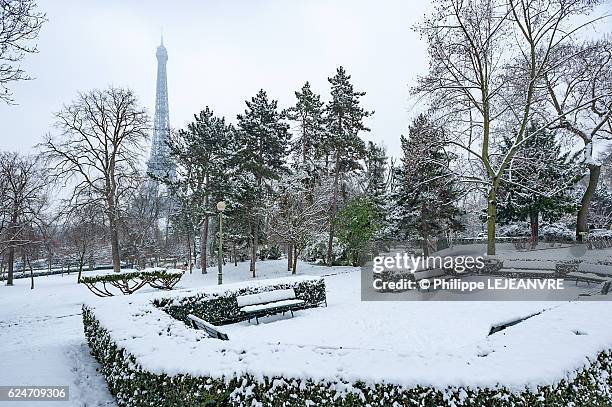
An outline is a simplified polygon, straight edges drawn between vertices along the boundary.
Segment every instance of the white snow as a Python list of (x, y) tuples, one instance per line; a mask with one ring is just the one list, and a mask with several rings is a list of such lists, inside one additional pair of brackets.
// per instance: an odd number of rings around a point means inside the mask
[(239, 307), (250, 305), (259, 304), (278, 301), (295, 298), (295, 293), (293, 289), (284, 289), (282, 290), (277, 290), (248, 295), (244, 295), (237, 297), (237, 302)]
[[(170, 373), (187, 372), (217, 376), (249, 372), (260, 378), (264, 374), (332, 380), (339, 379), (393, 382), (404, 385), (493, 385), (499, 382), (514, 389), (555, 381), (584, 365), (601, 350), (611, 348), (612, 326), (607, 317), (612, 311), (611, 302), (510, 302), (449, 302), (407, 301), (361, 302), (359, 269), (344, 267), (329, 268), (298, 263), (299, 276), (290, 278), (285, 260), (258, 263), (258, 280), (251, 279), (247, 263), (225, 266), (224, 282), (243, 282), (216, 287), (216, 270), (210, 269), (208, 274), (186, 274), (178, 285), (179, 291), (164, 292), (146, 288), (130, 296), (97, 298), (82, 285), (76, 284), (76, 275), (37, 277), (35, 290), (29, 290), (29, 280), (16, 280), (14, 287), (0, 286), (0, 384), (29, 385), (70, 385), (71, 402), (47, 404), (73, 406), (115, 406), (102, 377), (95, 371), (97, 364), (89, 354), (84, 338), (80, 309), (83, 302), (91, 303), (103, 325), (111, 330), (118, 344), (134, 354), (145, 368)], [(266, 278), (307, 279), (307, 275), (325, 276), (328, 307), (296, 311), (294, 319), (281, 315), (260, 319), (259, 326), (245, 322), (221, 327), (230, 337), (229, 342), (206, 338), (205, 333), (191, 328), (150, 304), (151, 298), (163, 296), (190, 296), (198, 292), (220, 293), (244, 284), (260, 286), (267, 284)], [(490, 325), (546, 310), (542, 313), (492, 336), (487, 336)], [(569, 248), (556, 250), (542, 250), (550, 258), (566, 258)], [(611, 250), (593, 251), (593, 257), (610, 258)], [(171, 335), (157, 335), (169, 328)]]
[(578, 268), (578, 271), (581, 272), (592, 273), (612, 277), (612, 265), (595, 264), (589, 263), (581, 263)]
[[(103, 326), (110, 330), (117, 343), (133, 354), (144, 368), (173, 375), (181, 373), (227, 377), (249, 373), (260, 379), (265, 375), (315, 379), (397, 383), (404, 386), (431, 385), (441, 388), (454, 385), (491, 386), (501, 383), (514, 390), (552, 383), (569, 376), (612, 342), (612, 326), (601, 318), (612, 311), (612, 303), (605, 302), (361, 302), (359, 294), (359, 272), (327, 276), (328, 307), (297, 311), (294, 318), (278, 316), (261, 319), (259, 326), (245, 322), (222, 327), (231, 340), (197, 339), (203, 336), (143, 301), (127, 303), (125, 298), (92, 304)], [(492, 324), (534, 314), (544, 312), (492, 336), (486, 336)], [(578, 336), (577, 331), (588, 334)], [(144, 310), (153, 310), (145, 315)]]
[(542, 270), (555, 270), (555, 262), (551, 261), (515, 260), (508, 260), (503, 262), (504, 269), (519, 269)]
[(248, 305), (250, 306), (241, 307), (240, 310), (248, 313), (250, 312), (261, 311), (281, 307), (304, 304), (304, 300), (292, 299), (284, 300), (272, 302), (264, 304)]

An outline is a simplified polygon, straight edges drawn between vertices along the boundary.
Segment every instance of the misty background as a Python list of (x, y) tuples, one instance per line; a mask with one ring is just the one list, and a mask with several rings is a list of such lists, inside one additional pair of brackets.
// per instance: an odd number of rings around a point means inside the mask
[(48, 21), (43, 27), (38, 42), (39, 53), (26, 56), (22, 66), (35, 80), (11, 84), (17, 105), (0, 104), (0, 119), (2, 126), (0, 149), (27, 152), (51, 129), (54, 113), (76, 96), (77, 92), (113, 85), (132, 88), (152, 117), (154, 112), (156, 71), (155, 51), (163, 28), (164, 42), (169, 54), (168, 73), (170, 120), (173, 128), (181, 128), (206, 105), (232, 122), (245, 108), (244, 102), (262, 88), (284, 108), (295, 104), (294, 92), (308, 80), (325, 101), (329, 98), (328, 77), (333, 76), (337, 66), (343, 65), (351, 76), (356, 90), (366, 91), (362, 106), (376, 112), (367, 122), (372, 131), (361, 135), (364, 139), (383, 142), (391, 156), (399, 155), (399, 135), (405, 133), (410, 120), (418, 110), (417, 101), (409, 95), (409, 88), (427, 68), (425, 45), (411, 29), (431, 6), (416, 2), (393, 0), (383, 2), (365, 1), (237, 1), (225, 2), (197, 1), (167, 2), (163, 1), (129, 2), (115, 0), (92, 2), (61, 0), (39, 0), (39, 9), (47, 14)]

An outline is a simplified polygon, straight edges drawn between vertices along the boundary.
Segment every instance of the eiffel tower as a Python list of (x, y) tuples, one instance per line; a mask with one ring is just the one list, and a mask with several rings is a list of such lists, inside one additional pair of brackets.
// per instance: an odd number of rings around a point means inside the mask
[[(168, 100), (167, 73), (166, 66), (168, 58), (167, 51), (163, 43), (163, 35), (161, 36), (161, 43), (156, 50), (157, 66), (156, 101), (155, 106), (154, 126), (150, 158), (147, 163), (147, 172), (154, 177), (160, 179), (167, 178), (174, 179), (176, 176), (176, 166), (170, 158), (168, 145), (166, 144), (170, 137), (170, 130)], [(151, 179), (152, 186), (157, 190), (159, 186), (159, 180)]]

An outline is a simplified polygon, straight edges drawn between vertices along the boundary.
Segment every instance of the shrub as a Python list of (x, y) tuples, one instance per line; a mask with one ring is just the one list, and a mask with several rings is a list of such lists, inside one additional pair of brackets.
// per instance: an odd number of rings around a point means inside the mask
[(382, 214), (374, 204), (368, 198), (358, 198), (353, 200), (339, 212), (336, 220), (338, 237), (341, 242), (345, 244), (346, 248), (346, 255), (350, 265), (357, 266), (364, 264), (366, 260), (366, 256), (370, 248), (370, 243), (373, 237), (380, 229)]
[(129, 295), (147, 285), (159, 289), (170, 290), (176, 285), (183, 275), (181, 271), (175, 270), (173, 271), (161, 269), (148, 270), (123, 273), (104, 274), (102, 275), (82, 277), (81, 282), (92, 292), (96, 295), (102, 297), (107, 297), (115, 295), (107, 285), (114, 287), (120, 291), (123, 295)]
[[(303, 254), (304, 260), (318, 264), (325, 264), (325, 260), (327, 253), (327, 247), (329, 235), (324, 233), (317, 236), (315, 240), (305, 247)], [(336, 237), (334, 237), (333, 244), (333, 248), (334, 264), (339, 264), (345, 251), (345, 245)]]
[(273, 246), (268, 250), (267, 254), (267, 258), (270, 260), (277, 260), (281, 258), (282, 257), (282, 253), (281, 249), (277, 246)]
[(549, 225), (545, 225), (540, 228), (540, 234), (544, 237), (545, 241), (552, 242), (572, 242), (575, 237), (575, 230), (556, 224), (551, 224)]

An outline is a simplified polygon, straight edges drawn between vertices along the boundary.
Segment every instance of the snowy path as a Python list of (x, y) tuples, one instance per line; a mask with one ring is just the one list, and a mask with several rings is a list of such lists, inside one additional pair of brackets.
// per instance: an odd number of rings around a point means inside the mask
[(17, 280), (14, 287), (2, 286), (0, 290), (0, 367), (0, 385), (46, 385), (69, 386), (69, 402), (0, 402), (0, 407), (33, 405), (58, 406), (116, 406), (114, 399), (109, 392), (103, 379), (96, 371), (98, 364), (89, 354), (89, 350), (84, 338), (80, 311), (81, 303), (80, 299), (90, 295), (84, 287), (76, 286), (74, 275), (36, 278), (35, 282), (38, 286), (33, 290), (29, 290), (29, 280)]

